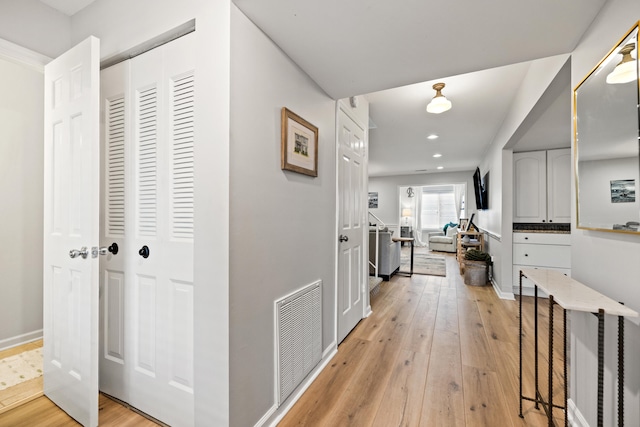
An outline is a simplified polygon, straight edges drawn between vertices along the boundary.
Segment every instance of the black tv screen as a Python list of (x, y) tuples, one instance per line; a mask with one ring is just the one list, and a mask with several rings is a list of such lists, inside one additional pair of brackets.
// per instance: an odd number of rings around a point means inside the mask
[(489, 187), (489, 171), (487, 171), (487, 172), (482, 179), (481, 185), (482, 205), (482, 209), (485, 210), (489, 209), (489, 197), (488, 193)]
[(484, 209), (483, 196), (482, 187), (481, 176), (479, 168), (477, 168), (473, 176), (474, 186), (476, 205), (476, 209), (480, 210)]

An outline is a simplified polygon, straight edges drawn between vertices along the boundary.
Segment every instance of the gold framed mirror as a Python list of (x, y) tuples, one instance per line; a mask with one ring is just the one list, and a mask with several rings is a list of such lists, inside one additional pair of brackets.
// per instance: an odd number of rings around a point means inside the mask
[(640, 183), (640, 84), (638, 66), (638, 21), (620, 41), (574, 89), (574, 120), (576, 204), (577, 211), (576, 226), (580, 229), (629, 233), (640, 233), (640, 199), (637, 195)]

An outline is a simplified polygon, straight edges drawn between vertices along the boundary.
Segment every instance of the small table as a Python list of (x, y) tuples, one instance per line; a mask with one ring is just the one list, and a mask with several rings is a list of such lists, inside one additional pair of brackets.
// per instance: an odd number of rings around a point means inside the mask
[[(484, 235), (482, 232), (474, 231), (459, 231), (457, 234), (457, 246), (456, 255), (459, 265), (460, 274), (464, 273), (463, 272), (464, 266), (464, 252), (468, 249), (473, 247), (482, 251), (484, 250)], [(471, 239), (474, 241), (465, 242), (464, 243), (463, 239), (466, 235)]]
[(397, 242), (401, 242), (401, 247), (404, 242), (406, 242), (410, 243), (411, 250), (410, 263), (410, 270), (409, 272), (403, 271), (398, 270), (397, 274), (401, 274), (409, 276), (412, 276), (413, 272), (414, 256), (414, 238), (412, 237), (392, 237), (392, 241)]
[[(523, 419), (523, 400), (534, 402), (537, 410), (541, 405), (546, 413), (549, 427), (554, 426), (552, 409), (557, 408), (564, 410), (564, 425), (568, 427), (567, 394), (567, 310), (593, 313), (598, 319), (598, 372), (597, 411), (598, 415), (597, 426), (603, 427), (604, 361), (604, 329), (605, 314), (618, 316), (618, 425), (624, 425), (624, 401), (623, 396), (624, 384), (624, 326), (623, 317), (639, 317), (637, 312), (607, 297), (579, 282), (557, 271), (542, 269), (527, 268), (520, 270), (519, 277), (520, 296), (519, 301), (519, 376), (520, 380), (519, 389), (520, 398), (519, 415)], [(523, 391), (523, 377), (522, 288), (522, 277), (530, 279), (534, 284), (534, 341), (535, 345), (534, 364), (535, 396), (524, 396)], [(549, 326), (548, 345), (548, 396), (546, 401), (540, 394), (538, 368), (539, 361), (538, 352), (538, 288), (548, 294), (549, 304), (548, 322)], [(553, 348), (554, 322), (553, 307), (555, 303), (563, 308), (563, 364), (564, 398), (563, 406), (553, 402)]]

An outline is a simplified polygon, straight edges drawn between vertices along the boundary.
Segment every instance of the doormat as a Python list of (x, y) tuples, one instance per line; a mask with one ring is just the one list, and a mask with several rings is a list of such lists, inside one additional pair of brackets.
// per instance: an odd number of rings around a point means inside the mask
[[(431, 255), (422, 253), (414, 253), (413, 273), (446, 277), (446, 261), (444, 257)], [(410, 255), (402, 253), (401, 271), (410, 271)]]
[(0, 359), (0, 391), (28, 380), (36, 378), (42, 375), (43, 371), (43, 365), (42, 348), (31, 350), (15, 355)]

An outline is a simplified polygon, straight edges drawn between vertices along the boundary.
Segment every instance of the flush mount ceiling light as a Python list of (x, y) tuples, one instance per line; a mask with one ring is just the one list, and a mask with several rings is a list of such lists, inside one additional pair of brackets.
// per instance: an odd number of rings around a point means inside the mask
[(619, 53), (622, 54), (622, 59), (620, 62), (611, 73), (607, 75), (606, 80), (607, 84), (618, 84), (627, 83), (635, 80), (637, 75), (635, 59), (631, 56), (631, 52), (635, 49), (635, 43), (629, 43), (622, 48)]
[(437, 168), (438, 170), (442, 170), (443, 168), (443, 166), (438, 166)]
[(434, 140), (438, 138), (439, 136), (436, 134), (431, 134), (427, 136), (427, 139), (432, 140)]
[(436, 94), (427, 106), (426, 111), (430, 113), (439, 114), (443, 112), (448, 111), (452, 106), (451, 102), (443, 94), (442, 96), (441, 90), (445, 87), (445, 83), (437, 83), (433, 85), (433, 89), (436, 90)]
[(432, 156), (435, 158), (443, 157), (442, 156), (442, 154), (437, 153)]

